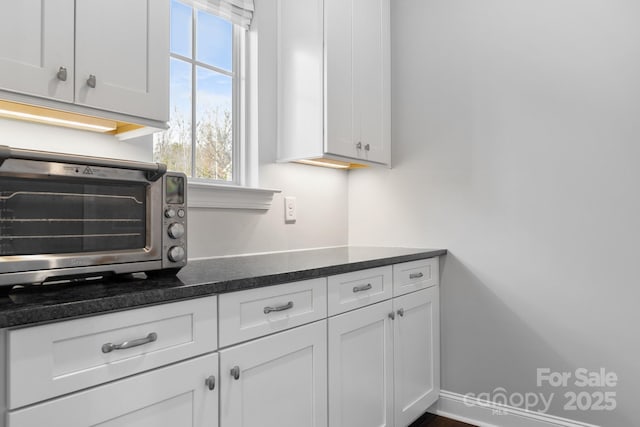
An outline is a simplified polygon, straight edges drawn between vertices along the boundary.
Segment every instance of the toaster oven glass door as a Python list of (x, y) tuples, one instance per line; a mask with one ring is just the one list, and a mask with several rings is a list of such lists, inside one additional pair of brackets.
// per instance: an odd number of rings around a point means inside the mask
[(147, 182), (121, 182), (105, 180), (77, 180), (61, 178), (36, 179), (8, 177), (0, 179), (0, 256), (83, 253), (125, 250), (141, 250), (147, 246)]

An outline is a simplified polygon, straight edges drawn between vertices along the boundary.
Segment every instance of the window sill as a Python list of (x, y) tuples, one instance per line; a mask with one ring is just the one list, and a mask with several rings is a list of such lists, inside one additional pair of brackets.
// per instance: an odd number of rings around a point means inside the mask
[(245, 187), (197, 182), (190, 181), (188, 184), (188, 207), (200, 209), (236, 209), (269, 210), (272, 204), (274, 194), (282, 192), (280, 190)]

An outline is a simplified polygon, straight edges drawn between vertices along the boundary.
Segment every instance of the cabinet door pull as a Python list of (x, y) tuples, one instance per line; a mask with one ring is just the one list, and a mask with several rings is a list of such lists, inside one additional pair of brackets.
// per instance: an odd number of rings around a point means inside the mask
[(280, 306), (272, 307), (268, 306), (264, 308), (264, 314), (267, 314), (271, 312), (277, 312), (287, 310), (293, 308), (294, 304), (293, 301), (289, 301), (287, 304)]
[(367, 144), (364, 146), (365, 150), (366, 151), (370, 151), (370, 144)]
[(388, 316), (391, 320), (395, 320), (395, 314), (396, 313), (392, 312), (388, 314)]
[(231, 376), (236, 380), (238, 380), (240, 377), (240, 370), (239, 366), (235, 365), (230, 371)]
[(66, 81), (68, 76), (67, 70), (66, 68), (61, 66), (59, 69), (59, 70), (56, 75), (57, 77), (60, 81)]
[(366, 284), (368, 285), (365, 285), (353, 287), (353, 292), (355, 293), (365, 291), (372, 289), (372, 285), (370, 284)]
[(122, 350), (131, 348), (147, 344), (156, 341), (158, 337), (157, 333), (153, 332), (147, 335), (146, 337), (130, 341), (126, 341), (120, 344), (107, 343), (102, 346), (102, 353), (109, 353), (115, 350)]
[(402, 308), (398, 310), (397, 309), (397, 314), (401, 317), (405, 316), (404, 315), (404, 309)]
[(414, 279), (421, 278), (425, 275), (421, 272), (417, 272), (419, 273), (411, 273), (409, 276), (410, 279)]
[(212, 375), (205, 379), (205, 384), (208, 388), (211, 392), (212, 391), (215, 389), (215, 376)]
[(358, 150), (362, 149), (362, 144), (361, 142), (357, 142), (356, 145), (356, 149)]
[(92, 87), (90, 88), (95, 88), (97, 83), (96, 76), (91, 74), (87, 80), (87, 86)]

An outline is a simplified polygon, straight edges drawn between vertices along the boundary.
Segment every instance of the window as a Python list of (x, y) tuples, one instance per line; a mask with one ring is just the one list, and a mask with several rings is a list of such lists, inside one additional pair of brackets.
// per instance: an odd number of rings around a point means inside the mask
[(154, 160), (167, 164), (170, 170), (182, 171), (193, 179), (213, 180), (222, 183), (240, 183), (242, 178), (240, 120), (241, 97), (239, 80), (242, 49), (245, 29), (223, 18), (193, 6), (189, 3), (171, 0), (170, 91), (170, 128), (154, 136)]

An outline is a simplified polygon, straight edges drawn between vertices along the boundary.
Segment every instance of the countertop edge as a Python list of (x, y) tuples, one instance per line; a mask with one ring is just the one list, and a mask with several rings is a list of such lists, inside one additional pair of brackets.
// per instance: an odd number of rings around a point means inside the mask
[(115, 312), (131, 309), (239, 291), (347, 273), (361, 270), (447, 255), (447, 249), (418, 251), (414, 253), (325, 266), (280, 272), (272, 274), (218, 281), (190, 284), (174, 287), (161, 287), (130, 292), (118, 295), (39, 306), (28, 305), (4, 312), (0, 311), (0, 329), (33, 326), (41, 324)]

